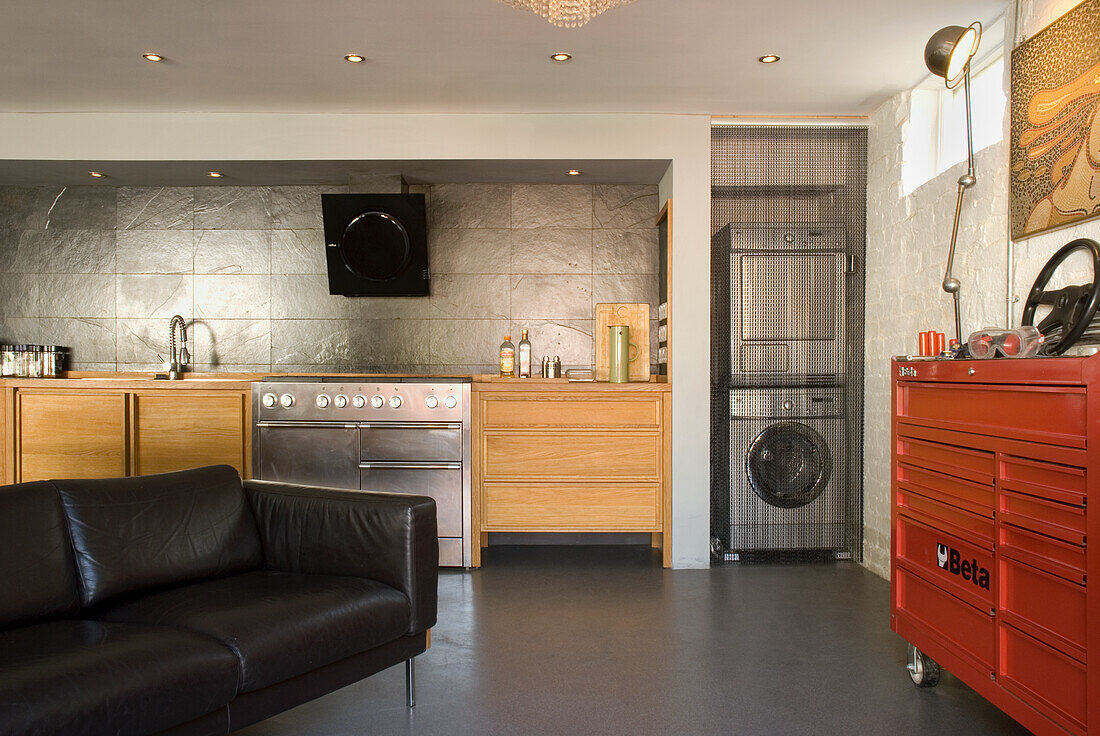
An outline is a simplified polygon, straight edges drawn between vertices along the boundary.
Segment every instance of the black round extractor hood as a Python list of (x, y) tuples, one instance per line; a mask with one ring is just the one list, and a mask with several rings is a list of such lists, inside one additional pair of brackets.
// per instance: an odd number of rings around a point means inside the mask
[(375, 281), (386, 281), (392, 279), (405, 270), (411, 258), (410, 236), (402, 223), (390, 214), (378, 211), (370, 211), (359, 214), (347, 225), (341, 236), (339, 246), (345, 263), (350, 270), (358, 276)]

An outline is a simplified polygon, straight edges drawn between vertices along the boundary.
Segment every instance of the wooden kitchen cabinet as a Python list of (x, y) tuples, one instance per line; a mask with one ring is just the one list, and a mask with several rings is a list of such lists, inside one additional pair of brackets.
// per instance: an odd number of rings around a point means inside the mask
[(0, 482), (12, 483), (53, 478), (94, 478), (152, 474), (214, 464), (229, 464), (249, 478), (251, 466), (251, 423), (248, 381), (196, 382), (168, 387), (148, 380), (51, 379), (47, 380), (9, 379), (0, 381)]
[[(671, 391), (668, 383), (620, 384), (595, 383), (579, 384), (559, 380), (519, 379), (474, 383), (474, 528), (483, 542), (491, 532), (648, 532), (662, 552), (664, 566), (670, 566), (670, 441)], [(480, 545), (475, 543), (474, 566), (480, 565)]]

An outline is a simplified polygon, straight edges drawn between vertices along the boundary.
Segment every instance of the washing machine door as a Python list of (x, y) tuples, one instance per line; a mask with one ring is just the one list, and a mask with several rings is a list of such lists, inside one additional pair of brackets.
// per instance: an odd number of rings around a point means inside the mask
[(768, 426), (753, 440), (746, 457), (746, 472), (752, 488), (761, 499), (772, 506), (789, 509), (802, 507), (816, 500), (826, 488), (832, 472), (832, 457), (826, 442), (819, 433), (807, 425), (796, 422), (779, 422)]

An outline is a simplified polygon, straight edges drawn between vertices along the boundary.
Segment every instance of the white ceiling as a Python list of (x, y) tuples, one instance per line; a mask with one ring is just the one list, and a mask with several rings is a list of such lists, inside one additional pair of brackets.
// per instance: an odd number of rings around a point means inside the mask
[[(0, 0), (0, 111), (552, 112), (682, 112), (716, 114), (813, 115), (867, 114), (879, 101), (925, 77), (921, 54), (926, 39), (942, 25), (994, 20), (1004, 8), (1005, 0), (643, 0), (609, 11), (581, 29), (557, 29), (533, 14), (485, 0)], [(547, 55), (562, 49), (575, 55), (567, 65), (552, 65)], [(167, 63), (151, 64), (139, 56), (149, 49), (166, 55)], [(366, 55), (367, 63), (349, 65), (341, 57), (352, 50)], [(780, 64), (765, 66), (755, 60), (765, 52), (782, 55)]]

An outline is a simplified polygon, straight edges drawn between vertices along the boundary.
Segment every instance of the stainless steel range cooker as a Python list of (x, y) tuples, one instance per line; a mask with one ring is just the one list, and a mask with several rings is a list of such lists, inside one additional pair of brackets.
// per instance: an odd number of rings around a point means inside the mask
[(260, 479), (345, 489), (429, 495), (437, 502), (440, 562), (443, 566), (471, 566), (471, 378), (392, 378), (340, 377), (272, 377), (252, 384), (253, 439), (253, 476)]

